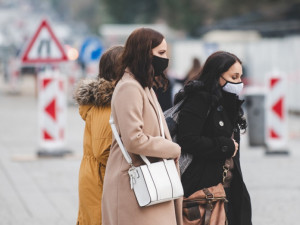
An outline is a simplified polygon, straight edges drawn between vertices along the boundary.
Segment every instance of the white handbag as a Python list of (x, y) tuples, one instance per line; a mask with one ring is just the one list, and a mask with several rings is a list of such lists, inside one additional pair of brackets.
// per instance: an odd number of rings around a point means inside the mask
[[(125, 148), (122, 142), (118, 133), (112, 116), (111, 115), (110, 121), (111, 127), (116, 140), (126, 160), (131, 166), (128, 172), (130, 180), (131, 189), (133, 189), (135, 195), (138, 203), (140, 207), (148, 206), (168, 201), (179, 198), (183, 196), (183, 189), (179, 175), (173, 159), (163, 159), (163, 161), (152, 163), (148, 160), (145, 156), (141, 155), (140, 156), (146, 165), (143, 165), (136, 167), (133, 165), (132, 160), (129, 154)], [(160, 125), (162, 135), (164, 138), (164, 131), (160, 111), (159, 113)]]

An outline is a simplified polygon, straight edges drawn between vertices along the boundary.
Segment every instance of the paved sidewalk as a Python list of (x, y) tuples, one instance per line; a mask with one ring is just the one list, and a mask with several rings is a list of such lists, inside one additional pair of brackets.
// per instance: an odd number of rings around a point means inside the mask
[(32, 96), (8, 96), (0, 93), (0, 100), (1, 104), (0, 113), (0, 189), (0, 224), (3, 225), (35, 225), (54, 224), (59, 225), (76, 224), (78, 200), (77, 191), (77, 180), (82, 149), (82, 140), (84, 123), (78, 114), (77, 107), (70, 107), (68, 110), (67, 133), (67, 148), (73, 151), (75, 156), (62, 159), (37, 159), (36, 154), (38, 149), (37, 128), (37, 100)]
[[(60, 159), (40, 159), (35, 156), (38, 148), (37, 141), (37, 103), (35, 98), (30, 94), (19, 96), (7, 95), (0, 90), (0, 207), (0, 225), (71, 225), (76, 223), (78, 203), (77, 186), (78, 173), (82, 151), (82, 141), (84, 124), (78, 113), (77, 108), (73, 106), (68, 107), (67, 136), (67, 148), (73, 151), (74, 156)], [(300, 172), (300, 140), (296, 130), (300, 128), (300, 118), (294, 117), (291, 121), (294, 137), (289, 143), (290, 156), (265, 156), (263, 148), (248, 148), (247, 143), (247, 134), (242, 137), (241, 161), (245, 180), (252, 198), (253, 216), (253, 225), (298, 225), (300, 220)]]

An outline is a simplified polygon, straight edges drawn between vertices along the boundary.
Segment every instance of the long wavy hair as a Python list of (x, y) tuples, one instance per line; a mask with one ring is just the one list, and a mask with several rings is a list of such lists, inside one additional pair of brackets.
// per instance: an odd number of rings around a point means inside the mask
[[(223, 73), (229, 70), (229, 69), (234, 63), (238, 62), (242, 65), (242, 61), (235, 55), (231, 53), (223, 51), (217, 51), (208, 57), (205, 63), (200, 72), (195, 78), (195, 79), (190, 81), (185, 85), (183, 89), (176, 94), (174, 104), (175, 104), (196, 91), (205, 91), (211, 94), (212, 97), (211, 106), (213, 108), (222, 97), (222, 88), (219, 83), (219, 79)], [(237, 122), (241, 130), (246, 130), (247, 125), (242, 108), (239, 109)]]
[[(168, 80), (164, 74), (157, 78), (154, 77), (154, 70), (152, 64), (152, 57), (153, 59), (152, 49), (158, 46), (163, 42), (164, 36), (160, 33), (152, 29), (148, 28), (140, 28), (133, 31), (128, 38), (126, 42), (124, 51), (121, 58), (121, 68), (125, 68), (128, 67), (135, 77), (136, 80), (140, 83), (143, 88), (148, 87), (150, 88), (154, 85), (159, 86), (165, 88), (168, 84)], [(118, 81), (123, 77), (124, 70), (120, 72), (120, 76)]]

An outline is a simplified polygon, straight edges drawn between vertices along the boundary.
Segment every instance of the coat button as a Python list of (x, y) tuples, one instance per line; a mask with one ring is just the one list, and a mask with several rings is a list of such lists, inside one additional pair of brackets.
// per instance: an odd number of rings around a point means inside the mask
[(222, 126), (224, 126), (224, 122), (223, 121), (219, 121), (219, 125)]
[(221, 152), (225, 152), (223, 153), (227, 152), (228, 148), (228, 146), (222, 146), (221, 150), (223, 151)]
[(223, 106), (221, 105), (217, 107), (217, 111), (221, 112), (222, 110), (223, 112)]

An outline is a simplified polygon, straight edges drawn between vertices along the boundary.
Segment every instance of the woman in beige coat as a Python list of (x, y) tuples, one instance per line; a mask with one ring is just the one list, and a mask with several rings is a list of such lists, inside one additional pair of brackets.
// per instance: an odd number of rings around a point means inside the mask
[[(138, 166), (144, 164), (139, 155), (141, 154), (147, 156), (152, 162), (160, 160), (163, 158), (173, 158), (177, 161), (180, 155), (180, 148), (177, 144), (172, 142), (165, 120), (163, 118), (163, 123), (166, 139), (161, 136), (160, 132), (158, 112), (163, 113), (160, 107), (152, 87), (155, 81), (161, 84), (165, 84), (166, 76), (162, 73), (168, 65), (167, 52), (167, 44), (163, 36), (159, 33), (151, 29), (142, 28), (134, 31), (129, 37), (126, 43), (122, 58), (122, 65), (126, 68), (124, 74), (116, 85), (112, 100), (112, 114), (118, 131), (125, 147), (129, 153), (133, 161), (134, 166)], [(181, 207), (182, 199), (180, 199), (146, 207), (139, 207), (133, 191), (130, 187), (128, 172), (130, 167), (123, 155), (115, 139), (113, 138), (110, 154), (107, 165), (104, 183), (102, 207), (103, 225), (182, 225), (182, 216)]]
[(78, 214), (77, 225), (101, 225), (101, 202), (102, 196), (103, 180), (111, 142), (112, 132), (109, 123), (109, 119), (111, 111), (110, 103), (115, 85), (114, 84), (117, 76), (116, 73), (116, 68), (119, 61), (119, 57), (124, 48), (120, 46), (116, 46), (106, 51), (101, 58), (100, 62), (98, 79), (93, 80), (89, 79), (80, 82), (74, 96), (79, 106), (79, 111), (82, 118), (85, 122), (84, 141), (83, 146), (84, 150), (79, 173), (79, 210)]

